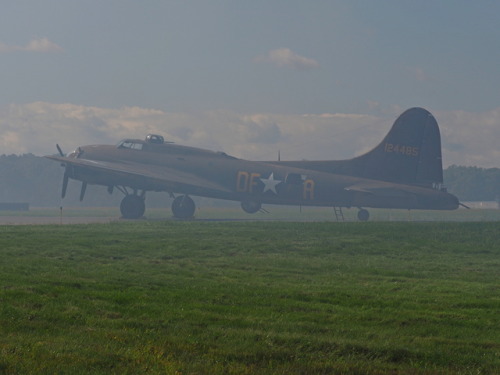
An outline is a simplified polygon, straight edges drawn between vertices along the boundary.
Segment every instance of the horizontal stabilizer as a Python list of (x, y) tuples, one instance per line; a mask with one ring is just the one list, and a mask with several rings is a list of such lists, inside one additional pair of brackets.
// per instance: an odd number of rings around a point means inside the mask
[(346, 191), (349, 191), (363, 193), (376, 195), (382, 197), (407, 197), (413, 194), (397, 187), (391, 186), (372, 184), (357, 184), (345, 188)]

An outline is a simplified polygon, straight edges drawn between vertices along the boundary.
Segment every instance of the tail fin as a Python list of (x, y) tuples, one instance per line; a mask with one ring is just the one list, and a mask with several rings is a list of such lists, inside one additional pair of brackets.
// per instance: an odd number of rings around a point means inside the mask
[(326, 161), (303, 161), (283, 162), (279, 164), (301, 168), (321, 171), (330, 173), (367, 178), (397, 183), (419, 185), (429, 187), (442, 184), (443, 180), (440, 131), (437, 122), (430, 112), (422, 108), (411, 108), (402, 113), (394, 123), (390, 131), (379, 145), (365, 154), (348, 160)]
[(422, 108), (411, 108), (402, 113), (394, 123), (390, 131), (379, 145), (367, 153), (349, 161), (360, 173), (362, 177), (399, 183), (426, 185), (441, 184), (443, 180), (441, 149), (441, 140), (439, 128), (437, 122), (430, 112)]

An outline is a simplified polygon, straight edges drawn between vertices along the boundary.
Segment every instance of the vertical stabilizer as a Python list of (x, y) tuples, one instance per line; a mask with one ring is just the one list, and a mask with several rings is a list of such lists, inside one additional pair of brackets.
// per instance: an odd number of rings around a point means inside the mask
[(363, 177), (399, 183), (423, 185), (429, 186), (442, 183), (443, 179), (440, 132), (437, 122), (430, 112), (422, 108), (412, 108), (407, 110), (397, 118), (390, 131), (379, 145), (369, 152), (351, 160)]
[(283, 162), (279, 164), (336, 174), (352, 176), (397, 183), (417, 185), (428, 187), (432, 187), (443, 183), (443, 177), (441, 151), (441, 139), (438, 124), (432, 114), (423, 108), (412, 108), (407, 110), (397, 118), (388, 134), (378, 146), (363, 155), (347, 160), (327, 161), (297, 161)]

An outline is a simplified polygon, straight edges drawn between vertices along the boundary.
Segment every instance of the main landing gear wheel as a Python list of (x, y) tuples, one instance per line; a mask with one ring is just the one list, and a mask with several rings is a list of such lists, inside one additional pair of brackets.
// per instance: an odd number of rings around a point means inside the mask
[(360, 221), (368, 221), (369, 217), (369, 212), (365, 209), (360, 209), (357, 216)]
[(134, 194), (126, 195), (122, 200), (120, 206), (120, 210), (123, 218), (128, 219), (137, 219), (143, 216), (145, 211), (145, 203), (144, 198)]
[(259, 211), (261, 208), (262, 207), (261, 203), (253, 201), (242, 201), (241, 204), (242, 209), (247, 213), (252, 214), (253, 214)]
[(174, 217), (181, 219), (187, 219), (193, 217), (195, 210), (195, 204), (193, 200), (187, 195), (182, 195), (175, 198), (172, 204), (172, 210)]

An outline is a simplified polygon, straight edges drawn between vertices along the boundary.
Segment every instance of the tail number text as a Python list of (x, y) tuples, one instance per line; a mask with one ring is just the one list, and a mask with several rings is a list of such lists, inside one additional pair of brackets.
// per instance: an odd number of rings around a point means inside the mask
[(410, 146), (395, 144), (389, 143), (385, 143), (384, 150), (384, 152), (391, 153), (398, 153), (404, 155), (415, 157), (419, 155), (419, 148)]

